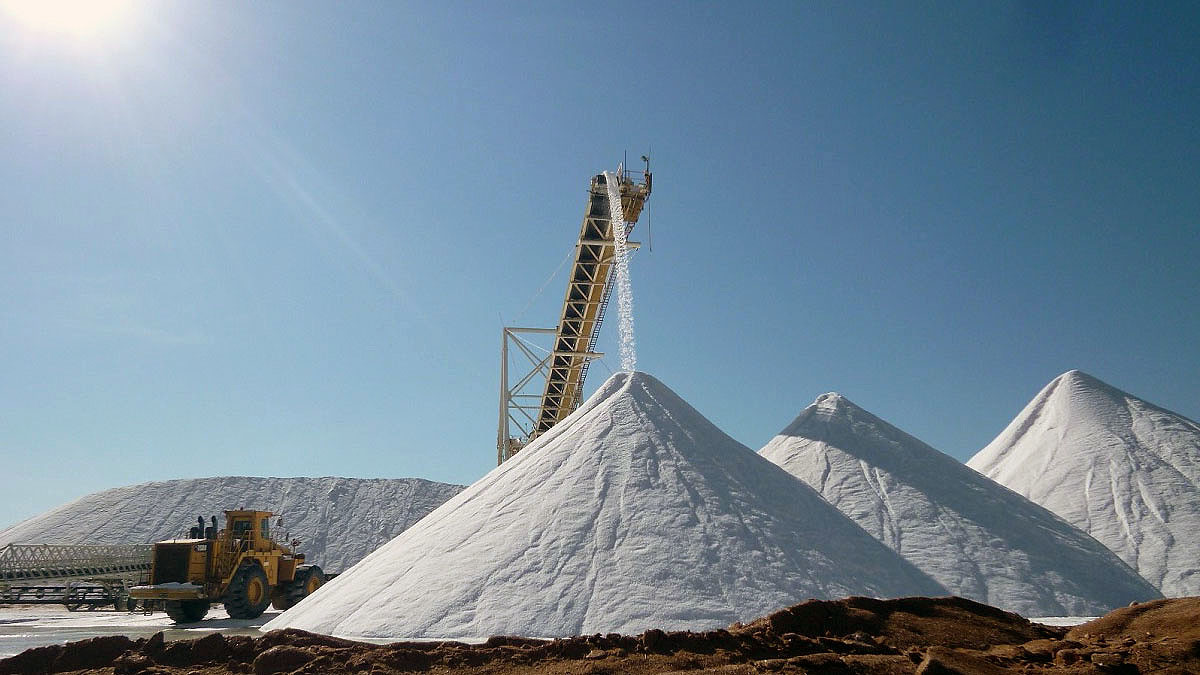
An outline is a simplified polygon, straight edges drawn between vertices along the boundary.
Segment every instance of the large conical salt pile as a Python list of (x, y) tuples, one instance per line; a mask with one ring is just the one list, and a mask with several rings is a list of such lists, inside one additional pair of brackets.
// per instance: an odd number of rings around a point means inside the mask
[(1075, 369), (1056, 378), (1041, 391), (997, 438), (968, 462), (972, 468), (1049, 509), (1105, 544), (1167, 596), (1200, 596), (1200, 424), (1132, 396)]
[(244, 507), (278, 512), (284, 521), (278, 536), (287, 534), (302, 541), (297, 549), (328, 572), (342, 572), (459, 492), (464, 487), (413, 478), (389, 479), (364, 479), (333, 477), (280, 478), (230, 476), (141, 483), (90, 494), (0, 531), (0, 544), (117, 544), (148, 543), (186, 535), (198, 517), (215, 515), (223, 526), (222, 510)]
[(760, 452), (811, 486), (847, 516), (957, 595), (1030, 616), (1102, 614), (1131, 602), (1159, 597), (1157, 591), (1097, 541), (1032, 502), (987, 479), (957, 461), (868, 412), (837, 393), (821, 395)]
[(266, 625), (267, 629), (290, 627), (342, 636), (470, 639), (505, 634), (548, 637), (611, 632), (634, 633), (649, 629), (707, 629), (749, 619), (805, 599), (847, 596), (945, 595), (945, 590), (852, 523), (799, 481), (727, 436), (656, 379), (637, 372), (616, 374), (576, 412), (517, 455), (307, 599)]

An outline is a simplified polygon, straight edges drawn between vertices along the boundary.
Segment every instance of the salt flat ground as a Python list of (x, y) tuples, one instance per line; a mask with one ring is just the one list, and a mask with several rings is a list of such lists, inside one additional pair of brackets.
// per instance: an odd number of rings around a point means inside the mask
[(165, 613), (144, 614), (140, 612), (94, 611), (69, 612), (65, 607), (54, 605), (38, 605), (30, 606), (0, 605), (0, 659), (12, 656), (32, 647), (64, 643), (104, 635), (124, 635), (134, 639), (149, 636), (162, 631), (166, 640), (199, 638), (214, 632), (221, 632), (227, 635), (242, 634), (256, 636), (261, 634), (258, 628), (280, 613), (272, 609), (253, 620), (231, 620), (221, 606), (212, 608), (205, 620), (185, 628), (176, 627)]
[(1061, 627), (1072, 627), (1086, 623), (1099, 618), (1096, 616), (1060, 616), (1058, 617), (1028, 617), (1031, 621), (1045, 625)]

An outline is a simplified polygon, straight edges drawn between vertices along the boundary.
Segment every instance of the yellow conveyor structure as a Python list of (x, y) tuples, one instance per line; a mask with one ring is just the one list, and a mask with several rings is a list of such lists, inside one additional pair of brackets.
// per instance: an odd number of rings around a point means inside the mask
[[(614, 234), (610, 217), (608, 192), (605, 173), (592, 177), (588, 198), (588, 204), (581, 228), (561, 314), (555, 336), (550, 368), (534, 432), (535, 437), (546, 431), (577, 408), (581, 402), (584, 381), (612, 290), (612, 268), (615, 256)], [(645, 183), (638, 184), (627, 178), (621, 180), (621, 198), (627, 234), (635, 224), (650, 190), (648, 173)]]
[[(591, 358), (599, 356), (594, 350), (612, 291), (615, 242), (610, 213), (606, 173), (592, 176), (588, 192), (588, 199), (558, 324), (554, 330), (553, 350), (539, 367), (547, 375), (543, 392), (530, 432), (524, 438), (509, 438), (507, 431), (508, 412), (503, 401), (501, 408), (501, 430), (498, 446), (498, 462), (503, 462), (576, 409), (582, 401), (583, 389)], [(651, 191), (652, 175), (647, 167), (638, 183), (623, 170), (611, 175), (620, 177), (620, 192), (627, 236), (636, 222)], [(530, 331), (551, 332), (545, 329), (524, 329)], [(628, 243), (629, 248), (636, 248), (638, 244)]]

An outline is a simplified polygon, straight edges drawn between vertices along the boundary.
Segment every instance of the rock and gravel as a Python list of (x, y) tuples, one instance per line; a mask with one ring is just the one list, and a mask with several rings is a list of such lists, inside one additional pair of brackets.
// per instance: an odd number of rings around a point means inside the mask
[(162, 634), (137, 640), (116, 636), (36, 648), (0, 662), (0, 674), (61, 673), (96, 675), (211, 675), (234, 673), (313, 675), (358, 673), (587, 674), (695, 672), (700, 673), (871, 673), (881, 675), (955, 673), (1200, 673), (1200, 598), (1158, 600), (1125, 608), (1070, 630), (1041, 625), (1001, 610), (960, 598), (907, 598), (891, 600), (849, 598), (835, 601), (811, 601), (780, 610), (752, 622), (704, 632), (667, 632), (653, 628), (638, 635), (599, 634), (552, 640), (497, 636), (475, 645), (453, 642), (401, 642), (379, 645), (317, 635), (293, 629), (273, 631), (259, 638), (215, 634), (191, 641), (164, 642)]

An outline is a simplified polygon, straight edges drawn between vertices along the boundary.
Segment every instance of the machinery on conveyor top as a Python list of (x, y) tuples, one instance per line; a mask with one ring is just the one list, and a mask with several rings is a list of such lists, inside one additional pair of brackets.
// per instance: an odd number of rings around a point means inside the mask
[[(594, 351), (614, 282), (615, 239), (610, 216), (608, 188), (606, 174), (592, 176), (589, 186), (587, 204), (575, 251), (558, 325), (554, 329), (505, 327), (502, 339), (501, 368), (501, 394), (497, 449), (497, 464), (502, 463), (576, 409), (582, 401), (584, 384), (591, 359), (602, 355)], [(652, 189), (652, 178), (647, 157), (642, 157), (646, 164), (639, 183), (623, 168), (613, 175), (618, 176), (626, 234), (632, 230)], [(509, 382), (509, 344), (516, 346), (532, 364), (532, 370), (513, 385)], [(554, 334), (553, 347), (549, 354), (539, 355), (519, 334)], [(537, 382), (539, 375), (545, 378), (540, 397), (527, 392), (527, 387)], [(509, 432), (513, 425), (522, 433), (515, 435)], [(629, 241), (628, 248), (635, 249), (639, 245)]]

